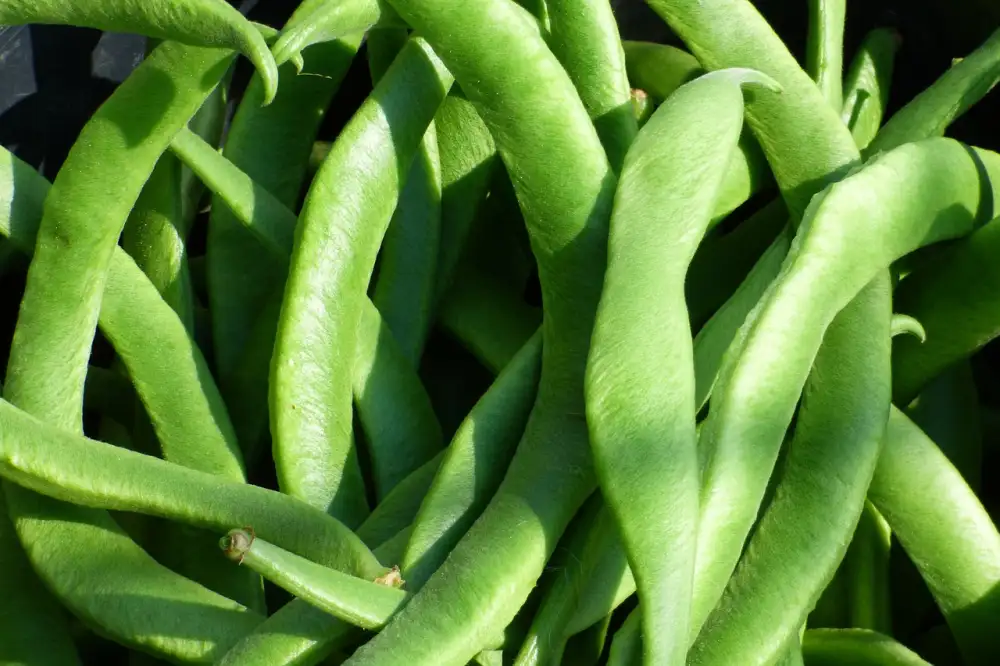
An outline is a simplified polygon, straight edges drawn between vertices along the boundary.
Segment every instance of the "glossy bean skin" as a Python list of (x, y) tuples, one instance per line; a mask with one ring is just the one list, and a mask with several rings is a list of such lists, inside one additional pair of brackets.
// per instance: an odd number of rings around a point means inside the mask
[[(643, 616), (645, 664), (681, 664), (688, 648), (691, 589), (696, 548), (699, 496), (694, 375), (686, 369), (692, 364), (691, 334), (684, 301), (684, 280), (688, 264), (709, 224), (710, 213), (739, 136), (743, 117), (742, 81), (768, 85), (767, 79), (754, 73), (726, 70), (702, 76), (680, 88), (658, 110), (642, 130), (624, 162), (613, 209), (605, 281), (592, 338), (586, 378), (587, 418), (596, 469), (602, 493), (617, 520), (638, 588)], [(676, 156), (692, 151), (698, 145), (698, 162), (679, 161)], [(669, 513), (658, 513), (664, 502), (671, 506)]]
[(525, 218), (538, 266), (544, 304), (542, 370), (537, 399), (520, 444), (503, 483), (488, 507), (434, 575), (387, 627), (350, 659), (349, 664), (463, 664), (483, 648), (486, 639), (511, 621), (534, 585), (560, 533), (594, 487), (583, 416), (583, 376), (590, 328), (600, 289), (600, 271), (593, 268), (604, 264), (608, 217), (615, 179), (595, 130), (566, 73), (544, 43), (534, 20), (514, 3), (491, 1), (458, 7), (442, 0), (393, 1), (402, 18), (432, 44), (488, 126), (510, 174)]
[[(266, 389), (261, 396), (255, 393), (266, 385), (277, 322), (281, 290), (287, 271), (287, 263), (277, 260), (238, 220), (227, 204), (215, 196), (209, 220), (205, 263), (216, 365), (219, 381), (238, 430), (240, 443), (250, 464), (262, 454), (261, 440), (267, 432)], [(263, 86), (259, 76), (253, 78), (231, 121), (222, 155), (288, 208), (296, 206), (305, 175), (305, 161), (318, 130), (321, 119), (360, 45), (361, 35), (354, 35), (310, 48), (303, 75), (299, 76), (291, 65), (280, 67), (281, 92), (271, 105), (262, 108)], [(285, 229), (290, 241), (294, 224)], [(247, 348), (250, 338), (259, 346)], [(238, 202), (257, 201), (240, 197)]]
[(399, 588), (402, 584), (366, 580), (332, 569), (327, 568), (275, 546), (244, 529), (231, 530), (219, 543), (226, 556), (241, 565), (249, 567), (270, 581), (343, 621), (363, 629), (376, 630), (382, 627), (408, 599), (409, 594)]
[[(377, 253), (395, 205), (400, 180), (408, 169), (421, 138), (453, 80), (424, 41), (412, 38), (370, 96), (341, 134), (313, 182), (300, 216), (272, 359), (270, 406), (276, 468), (281, 488), (357, 525), (367, 513), (362, 482), (351, 439), (351, 372), (356, 346), (355, 333)], [(343, 173), (365, 175), (344, 182)]]
[(327, 0), (304, 0), (290, 18), (272, 49), (276, 62), (281, 65), (312, 44), (333, 40), (350, 34), (361, 33), (376, 25), (380, 27), (405, 27), (388, 4), (382, 0), (348, 0), (344, 2), (331, 2)]
[[(441, 431), (429, 399), (417, 376), (372, 302), (365, 298), (356, 334), (358, 342), (352, 371), (354, 401), (365, 432), (373, 467), (376, 496), (381, 498), (412, 471), (433, 457), (442, 447)], [(254, 237), (271, 252), (273, 262), (286, 265), (291, 248), (296, 216), (271, 194), (223, 156), (189, 132), (182, 132), (173, 142), (172, 149), (205, 178), (210, 187)], [(250, 402), (246, 409), (255, 404), (259, 406), (266, 395), (266, 385), (258, 375), (259, 363), (267, 358), (264, 351), (270, 340), (271, 322), (279, 306), (272, 299), (261, 313), (247, 349), (252, 355), (235, 376), (256, 387), (256, 391), (247, 386), (242, 393)]]
[(942, 611), (968, 664), (988, 664), (997, 653), (996, 623), (1000, 609), (996, 593), (1000, 572), (1000, 534), (976, 496), (938, 448), (905, 414), (894, 408), (890, 415), (883, 448), (868, 495), (883, 515), (911, 559), (916, 565)]
[(886, 635), (860, 629), (815, 629), (806, 631), (803, 640), (803, 654), (805, 666), (835, 666), (847, 663), (859, 666), (930, 666), (915, 653)]
[(547, 43), (566, 69), (595, 125), (613, 168), (618, 172), (638, 129), (630, 98), (630, 88), (626, 70), (625, 57), (615, 18), (608, 0), (587, 0), (583, 2), (567, 0), (547, 0), (545, 6), (548, 22)]
[[(428, 127), (399, 193), (399, 201), (386, 231), (380, 252), (378, 276), (375, 281), (372, 299), (406, 358), (414, 368), (418, 366), (431, 324), (435, 293), (435, 275), (441, 232), (442, 178), (436, 126), (433, 121)], [(367, 47), (373, 83), (377, 83), (409, 37), (406, 28), (374, 29), (367, 34)]]
[[(136, 512), (176, 520), (193, 526), (219, 530), (221, 525), (254, 524), (260, 534), (299, 554), (363, 577), (377, 577), (386, 571), (356, 536), (336, 520), (286, 495), (247, 484), (230, 482), (218, 477), (53, 428), (4, 402), (0, 406), (4, 439), (0, 472), (6, 478), (20, 485), (81, 506), (73, 508), (74, 512), (83, 512), (90, 507)], [(60, 464), (60, 460), (73, 459), (75, 465)]]
[[(718, 0), (703, 2), (649, 0), (649, 5), (671, 25), (702, 63), (710, 68), (733, 66), (753, 67), (774, 78), (782, 87), (781, 95), (759, 94), (747, 107), (747, 120), (769, 160), (793, 222), (801, 216), (813, 194), (829, 182), (838, 180), (859, 158), (852, 138), (816, 87), (755, 9), (743, 0)], [(743, 419), (726, 414), (728, 398), (719, 399), (719, 387), (698, 443), (705, 466), (692, 613), (692, 626), (699, 629), (722, 593), (738, 559), (743, 542), (754, 521), (782, 439), (803, 384), (797, 382), (789, 387), (783, 414), (769, 437), (767, 458), (754, 474), (754, 497), (734, 497), (748, 490), (748, 459), (718, 450), (715, 427), (728, 428)], [(746, 421), (756, 435), (762, 434), (764, 404), (738, 403), (754, 416)], [(866, 342), (888, 354), (888, 341), (880, 342), (875, 329), (865, 331), (865, 319), (858, 322)], [(866, 316), (875, 321), (890, 314), (888, 304), (871, 300)], [(873, 403), (864, 408), (865, 426), (875, 428), (883, 410)], [(733, 476), (714, 473), (732, 463)], [(812, 358), (800, 369), (803, 383)], [(728, 625), (737, 636), (741, 627), (734, 622)], [(858, 431), (859, 441), (868, 441), (867, 432)], [(872, 293), (888, 299), (888, 290)], [(754, 446), (754, 455), (762, 453), (761, 447)], [(745, 510), (743, 517), (730, 521)], [(808, 152), (799, 149), (809, 144)]]
[(6, 0), (0, 10), (0, 25), (10, 26), (30, 23), (84, 26), (112, 32), (132, 32), (160, 39), (171, 40), (193, 46), (227, 48), (242, 52), (251, 60), (266, 84), (265, 104), (270, 102), (276, 94), (278, 77), (275, 62), (261, 33), (233, 7), (219, 0), (175, 0), (167, 1), (106, 0), (99, 3), (68, 0)]
[(843, 49), (846, 13), (846, 0), (809, 0), (809, 25), (806, 54), (806, 70), (817, 84), (830, 106), (838, 110), (843, 106)]

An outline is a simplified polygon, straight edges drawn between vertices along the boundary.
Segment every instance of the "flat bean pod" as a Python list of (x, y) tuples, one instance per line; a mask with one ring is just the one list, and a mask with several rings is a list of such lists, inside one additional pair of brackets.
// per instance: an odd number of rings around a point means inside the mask
[(374, 548), (395, 535), (412, 524), (421, 506), (421, 501), (427, 494), (441, 464), (443, 453), (436, 456), (414, 471), (396, 485), (393, 489), (375, 508), (366, 520), (355, 530), (358, 537), (368, 545)]
[(938, 448), (906, 415), (894, 408), (890, 414), (884, 445), (868, 495), (884, 516), (910, 558), (916, 565), (942, 611), (968, 664), (988, 664), (998, 651), (996, 628), (1000, 610), (996, 592), (1000, 574), (1000, 534), (976, 496)]
[(423, 588), (381, 632), (349, 660), (348, 664), (463, 664), (483, 648), (491, 635), (507, 625), (530, 593), (558, 537), (594, 487), (583, 416), (583, 379), (590, 329), (600, 290), (601, 272), (593, 268), (604, 264), (608, 217), (615, 178), (590, 119), (565, 71), (545, 45), (534, 20), (515, 4), (496, 0), (458, 6), (446, 0), (397, 0), (392, 3), (404, 20), (431, 43), (472, 101), (493, 136), (509, 173), (526, 221), (538, 267), (544, 306), (542, 368), (538, 396), (520, 445), (504, 481), (488, 507)]
[(624, 623), (615, 634), (612, 643), (607, 666), (636, 666), (641, 663), (643, 650), (642, 645), (641, 622), (641, 613), (637, 607), (629, 615)]
[[(351, 439), (351, 372), (356, 344), (356, 329), (378, 250), (395, 205), (400, 182), (427, 127), (447, 93), (452, 79), (424, 41), (412, 39), (340, 136), (314, 179), (300, 217), (272, 360), (270, 395), (277, 475), (283, 490), (357, 524), (367, 512), (361, 478)], [(344, 173), (365, 175), (344, 181)]]
[(0, 25), (11, 26), (33, 23), (84, 26), (112, 32), (136, 33), (160, 39), (170, 40), (193, 46), (227, 48), (242, 52), (254, 65), (266, 84), (265, 105), (275, 97), (278, 81), (277, 67), (263, 36), (244, 16), (226, 2), (218, 0), (173, 0), (169, 1), (117, 0), (105, 0), (99, 3), (68, 0), (6, 0), (0, 8)]
[(805, 666), (839, 666), (843, 664), (850, 664), (860, 666), (931, 666), (915, 653), (886, 635), (861, 629), (814, 629), (806, 631), (803, 640), (803, 654)]
[[(53, 428), (4, 402), (0, 406), (0, 430), (3, 434), (1, 471), (4, 477), (38, 492), (83, 506), (135, 512), (167, 518), (195, 526), (224, 531), (223, 525), (252, 524), (260, 534), (301, 555), (360, 576), (374, 578), (385, 571), (372, 554), (353, 533), (336, 520), (291, 497), (255, 486), (227, 481), (218, 477)], [(63, 464), (68, 458), (75, 461), (73, 465)]]
[[(639, 134), (624, 163), (612, 213), (608, 265), (588, 361), (586, 385), (588, 426), (601, 490), (618, 523), (639, 591), (643, 618), (645, 663), (681, 663), (687, 651), (692, 577), (696, 549), (699, 491), (694, 375), (686, 370), (692, 363), (691, 337), (684, 300), (684, 280), (688, 264), (709, 224), (711, 208), (741, 131), (743, 115), (741, 84), (776, 85), (755, 72), (722, 70), (684, 85), (661, 106)], [(698, 161), (693, 163), (676, 158), (698, 146)], [(667, 514), (658, 512), (665, 500), (672, 508)]]

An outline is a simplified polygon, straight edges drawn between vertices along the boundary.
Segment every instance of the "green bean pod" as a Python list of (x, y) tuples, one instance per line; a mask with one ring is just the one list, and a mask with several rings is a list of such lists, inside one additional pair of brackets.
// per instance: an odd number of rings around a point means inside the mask
[(460, 92), (455, 86), (439, 110), (435, 120), (438, 131), (438, 145), (442, 184), (441, 207), (441, 241), (436, 272), (435, 305), (439, 305), (444, 295), (452, 285), (454, 274), (475, 219), (486, 197), (491, 180), (499, 162), (493, 140), (474, 107)]
[[(105, 513), (68, 507), (7, 485), (8, 502), (19, 533), (40, 575), (63, 603), (120, 641), (184, 659), (202, 658), (226, 647), (255, 625), (258, 616), (161, 567), (129, 540)], [(60, 174), (64, 182), (46, 201), (46, 216), (65, 212), (91, 232), (98, 230), (93, 209), (81, 203), (100, 195), (98, 219), (123, 223), (130, 205), (159, 155), (159, 149), (194, 112), (228, 67), (231, 57), (223, 52), (166, 44), (156, 50), (114, 94), (83, 131), (91, 140), (77, 145)], [(205, 446), (205, 454), (242, 479), (241, 461), (226, 441), (228, 422), (199, 353), (193, 351), (187, 331), (141, 272), (115, 245), (117, 230), (97, 242), (100, 253), (109, 252), (111, 263), (107, 287), (128, 287), (115, 294), (102, 294), (104, 276), (94, 285), (81, 285), (98, 299), (106, 316), (110, 305), (127, 305), (128, 317), (119, 324), (102, 315), (102, 329), (119, 327), (118, 335), (143, 342), (124, 357), (132, 373), (150, 380), (157, 390), (140, 392), (156, 424), (157, 414), (170, 426), (190, 427), (201, 434), (171, 441), (197, 456), (191, 445), (202, 436), (222, 446)], [(162, 596), (184, 598), (201, 609), (185, 616), (147, 613), (148, 603)], [(34, 407), (72, 428), (79, 428), (79, 413), (72, 396), (64, 396), (51, 408)], [(121, 574), (145, 592), (114, 605), (103, 604), (104, 592)], [(14, 224), (10, 231), (28, 251), (32, 249), (38, 217), (31, 216), (28, 224)], [(102, 553), (101, 560), (41, 545), (62, 542), (86, 545), (86, 549)], [(83, 259), (83, 252), (75, 262), (57, 262), (60, 268), (91, 270), (98, 267)], [(65, 355), (58, 355), (58, 377), (72, 384), (76, 371), (65, 369)], [(124, 198), (109, 207), (103, 198), (111, 181)], [(79, 347), (84, 366), (79, 378), (81, 392), (92, 332), (84, 333), (86, 344)], [(128, 132), (148, 132), (155, 140), (131, 146)], [(165, 340), (186, 352), (177, 359), (160, 352)], [(164, 76), (180, 85), (165, 102), (162, 98)], [(203, 622), (204, 614), (227, 608), (213, 625)], [(78, 580), (69, 580), (62, 574), (68, 567), (85, 572)], [(113, 166), (110, 174), (91, 168), (93, 159)], [(68, 227), (60, 226), (56, 248), (65, 247)], [(164, 621), (178, 626), (177, 633), (163, 632)], [(44, 223), (36, 252), (45, 244)], [(33, 391), (33, 402), (41, 401), (40, 391)], [(88, 303), (76, 302), (75, 307), (86, 311)], [(72, 333), (73, 325), (61, 329), (62, 334)], [(196, 423), (176, 418), (188, 414)], [(146, 314), (161, 316), (152, 324)], [(10, 397), (20, 389), (6, 387)], [(155, 327), (161, 323), (168, 324), (164, 331)], [(20, 181), (20, 193), (28, 193)], [(36, 176), (39, 188), (45, 182)]]
[(441, 464), (413, 522), (413, 530), (400, 563), (411, 590), (419, 590), (436, 570), (482, 512), (499, 486), (522, 433), (534, 401), (539, 378), (539, 368), (542, 351), (541, 335), (536, 333), (522, 347), (506, 366), (484, 396), (480, 399), (460, 426), (442, 459)]
[[(288, 270), (286, 261), (278, 261), (273, 254), (245, 229), (229, 206), (215, 197), (210, 215), (207, 244), (207, 281), (217, 373), (248, 461), (253, 463), (262, 452), (261, 440), (267, 433), (266, 389), (283, 285)], [(326, 109), (358, 50), (361, 34), (310, 48), (303, 75), (297, 75), (293, 66), (281, 67), (281, 92), (270, 106), (262, 107), (263, 87), (259, 76), (252, 79), (230, 125), (222, 154), (289, 209), (297, 206), (305, 174), (305, 162)], [(270, 211), (265, 209), (258, 220), (270, 219)], [(293, 225), (283, 228), (291, 239)], [(257, 201), (240, 196), (239, 202)], [(247, 348), (251, 339), (256, 346)]]
[(893, 74), (895, 58), (901, 40), (898, 33), (889, 29), (876, 29), (867, 34), (852, 62), (844, 81), (844, 100), (841, 116), (843, 121), (851, 130), (859, 149), (864, 149), (872, 141), (881, 125), (885, 109), (888, 103), (890, 85)]
[(565, 68), (592, 120), (616, 172), (621, 169), (625, 156), (638, 130), (636, 118), (632, 107), (624, 53), (615, 18), (608, 0), (587, 0), (583, 2), (568, 0), (546, 0), (545, 6), (549, 23), (546, 42)]
[(1000, 219), (991, 222), (968, 237), (944, 249), (900, 283), (896, 295), (897, 309), (919, 319), (927, 333), (927, 342), (921, 345), (916, 339), (898, 338), (893, 342), (893, 394), (896, 404), (906, 406), (935, 377), (960, 360), (971, 355), (1000, 333), (997, 288), (1000, 283), (1000, 274), (995, 261), (1000, 244)]
[(891, 542), (891, 531), (884, 518), (870, 502), (866, 501), (857, 527), (844, 559), (843, 570), (846, 580), (847, 609), (850, 626), (886, 633), (892, 630), (890, 600), (889, 561)]
[(362, 33), (373, 27), (405, 27), (391, 7), (382, 0), (351, 0), (332, 2), (328, 0), (304, 0), (291, 16), (272, 48), (275, 60), (280, 66), (311, 45), (334, 40), (349, 35)]
[[(387, 229), (380, 253), (378, 275), (375, 280), (372, 299), (399, 345), (400, 350), (413, 367), (418, 366), (430, 327), (434, 303), (437, 256), (440, 247), (442, 178), (438, 147), (436, 125), (432, 122), (429, 126), (405, 178), (394, 213)], [(377, 83), (409, 37), (406, 28), (372, 30), (367, 37), (367, 47), (373, 83)]]
[(809, 24), (806, 53), (806, 70), (815, 81), (830, 106), (838, 110), (843, 106), (843, 48), (846, 14), (846, 0), (809, 0)]
[(931, 666), (926, 661), (903, 645), (883, 634), (862, 629), (813, 629), (805, 632), (802, 645), (805, 666), (840, 666), (846, 664), (861, 666)]
[(356, 524), (367, 512), (362, 482), (351, 439), (351, 368), (356, 347), (356, 331), (378, 249), (394, 209), (400, 183), (429, 124), (453, 80), (423, 40), (411, 39), (374, 91), (341, 134), (314, 180), (300, 216), (272, 361), (270, 396), (276, 468), (282, 489)]
[(930, 439), (898, 409), (892, 409), (883, 448), (869, 492), (870, 499), (884, 516), (910, 558), (915, 563), (946, 619), (968, 664), (990, 664), (998, 651), (996, 628), (1000, 610), (996, 592), (1000, 579), (1000, 534), (978, 499), (958, 472)]
[(395, 582), (370, 581), (322, 566), (271, 544), (245, 529), (233, 529), (218, 543), (228, 558), (252, 569), (267, 579), (320, 609), (349, 624), (368, 630), (376, 630), (382, 627), (411, 596), (400, 588), (403, 581), (395, 573)]
[(106, 0), (99, 3), (68, 0), (6, 0), (0, 8), (0, 25), (47, 24), (83, 26), (113, 32), (136, 33), (159, 39), (170, 40), (193, 46), (226, 48), (241, 52), (253, 63), (265, 83), (264, 104), (270, 103), (277, 91), (278, 75), (275, 62), (261, 33), (233, 7), (221, 0), (178, 0), (164, 1)]
[[(591, 345), (586, 378), (587, 418), (600, 488), (617, 520), (638, 588), (643, 616), (645, 663), (681, 664), (687, 651), (692, 577), (696, 548), (699, 484), (695, 429), (695, 396), (690, 329), (684, 301), (684, 280), (688, 264), (708, 226), (713, 204), (740, 134), (743, 116), (742, 84), (777, 85), (752, 71), (721, 70), (684, 85), (662, 105), (640, 133), (624, 164), (612, 214), (608, 266)], [(675, 158), (697, 146), (699, 159), (695, 165)], [(665, 496), (671, 511), (660, 512)]]
[[(358, 344), (352, 372), (354, 399), (361, 422), (366, 432), (375, 477), (376, 495), (381, 498), (397, 483), (433, 456), (442, 446), (440, 428), (427, 395), (404, 355), (387, 329), (375, 306), (366, 299), (362, 307), (362, 315), (357, 332)], [(197, 173), (203, 174), (215, 194), (226, 203), (248, 230), (282, 262), (286, 262), (291, 249), (293, 231), (296, 222), (294, 214), (272, 195), (206, 143), (189, 133), (181, 132), (171, 146)], [(258, 363), (267, 356), (257, 352), (273, 338), (269, 326), (272, 312), (265, 308), (247, 350), (252, 356), (237, 375), (249, 383), (257, 373)], [(259, 406), (266, 397), (266, 386), (257, 381), (258, 390), (252, 394)], [(268, 302), (276, 313), (279, 304)], [(243, 395), (249, 396), (250, 388), (245, 388)]]
[(943, 135), (947, 127), (990, 91), (1000, 78), (1000, 29), (972, 53), (953, 66), (934, 83), (892, 116), (865, 151), (866, 156), (894, 148), (908, 141)]
[(42, 585), (33, 571), (7, 515), (6, 503), (0, 492), (0, 566), (5, 574), (0, 579), (0, 593), (5, 601), (0, 607), (0, 642), (3, 646), (3, 658), (11, 664), (65, 664), (69, 666), (83, 666), (73, 642), (64, 613), (53, 597)]
[[(83, 506), (141, 513), (171, 519), (194, 526), (223, 531), (221, 525), (252, 524), (261, 535), (300, 555), (363, 577), (381, 576), (385, 570), (356, 536), (336, 520), (291, 497), (255, 486), (227, 481), (218, 477), (52, 428), (3, 401), (0, 405), (0, 428), (3, 438), (0, 472), (6, 479), (49, 496)], [(65, 460), (74, 460), (74, 465), (66, 465)]]
[[(780, 275), (726, 356), (702, 441), (707, 468), (699, 552), (707, 558), (700, 574), (717, 581), (728, 577), (746, 533), (752, 524), (785, 430), (827, 328), (836, 314), (893, 260), (923, 245), (961, 235), (992, 214), (992, 199), (980, 169), (997, 173), (1000, 157), (973, 151), (948, 139), (930, 139), (890, 151), (813, 200)], [(838, 266), (831, 274), (821, 268), (829, 259)], [(802, 297), (814, 305), (790, 305)], [(788, 312), (796, 312), (795, 324), (789, 327)], [(781, 342), (785, 335), (793, 335), (794, 344)], [(828, 416), (816, 409), (820, 423)], [(741, 414), (744, 410), (755, 415), (751, 420)], [(852, 310), (846, 317), (863, 318)], [(887, 327), (881, 339), (889, 341)], [(850, 433), (861, 436), (856, 425)], [(766, 401), (761, 386), (768, 386)], [(843, 243), (855, 248), (849, 253)]]
[(350, 658), (348, 664), (463, 664), (481, 650), (491, 635), (508, 624), (533, 588), (558, 537), (595, 485), (590, 465), (583, 414), (583, 379), (590, 329), (600, 291), (600, 266), (604, 265), (608, 218), (615, 179), (595, 130), (564, 69), (545, 45), (534, 19), (513, 3), (495, 0), (459, 6), (446, 0), (395, 0), (392, 4), (408, 24), (428, 39), (452, 72), (492, 133), (516, 190), (538, 265), (544, 305), (542, 367), (538, 395), (523, 437), (501, 487), (479, 519), (410, 603), (371, 641)]

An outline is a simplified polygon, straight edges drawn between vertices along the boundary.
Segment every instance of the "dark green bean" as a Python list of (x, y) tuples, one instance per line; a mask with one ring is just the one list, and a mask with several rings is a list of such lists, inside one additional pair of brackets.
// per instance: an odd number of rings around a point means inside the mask
[(890, 85), (893, 74), (895, 56), (901, 41), (898, 33), (889, 29), (876, 29), (867, 34), (851, 64), (844, 82), (844, 100), (841, 118), (851, 130), (859, 149), (864, 149), (875, 136), (882, 122), (884, 111), (888, 103)]
[[(439, 469), (444, 454), (442, 453), (430, 460), (403, 479), (376, 507), (365, 521), (356, 531), (357, 536), (368, 545), (373, 548), (383, 543), (413, 523), (421, 506), (421, 500), (426, 496)], [(396, 563), (395, 559), (389, 563)]]

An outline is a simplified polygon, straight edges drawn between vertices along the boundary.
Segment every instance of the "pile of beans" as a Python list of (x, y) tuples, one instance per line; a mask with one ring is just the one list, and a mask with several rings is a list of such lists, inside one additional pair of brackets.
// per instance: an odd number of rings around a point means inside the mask
[[(223, 0), (0, 0), (0, 25), (65, 24), (147, 36), (146, 57), (87, 121), (52, 183), (8, 150), (0, 148), (0, 257), (4, 274), (23, 280), (0, 404), (0, 663), (39, 666), (99, 663), (344, 664), (351, 666), (671, 666), (1000, 664), (1000, 535), (982, 494), (1000, 420), (977, 401), (984, 379), (969, 359), (1000, 333), (1000, 154), (946, 137), (949, 126), (1000, 81), (1000, 31), (887, 115), (900, 33), (876, 28), (845, 58), (846, 0), (811, 0), (806, 57), (797, 60), (748, 0), (646, 0), (683, 46), (621, 40), (609, 0), (303, 0), (284, 26), (254, 24)], [(347, 110), (337, 90), (359, 57), (371, 79), (370, 95)], [(320, 135), (329, 110), (349, 117), (330, 142)], [(232, 74), (241, 56), (256, 72), (245, 87)]]

